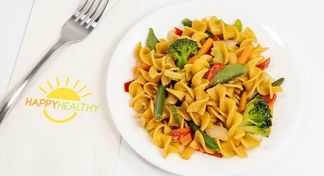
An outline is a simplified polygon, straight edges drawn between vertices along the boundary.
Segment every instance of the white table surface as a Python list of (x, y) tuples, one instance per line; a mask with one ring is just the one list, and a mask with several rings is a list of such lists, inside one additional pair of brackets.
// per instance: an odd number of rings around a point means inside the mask
[[(271, 24), (281, 35), (301, 61), (300, 65), (304, 76), (305, 90), (305, 100), (301, 116), (292, 134), (278, 151), (271, 157), (263, 163), (256, 167), (238, 175), (243, 176), (262, 174), (267, 175), (312, 175), (317, 176), (324, 175), (323, 162), (321, 161), (324, 156), (322, 148), (324, 141), (323, 132), (324, 116), (321, 112), (324, 103), (322, 101), (324, 97), (322, 73), (323, 67), (323, 48), (324, 14), (320, 1), (311, 0), (306, 2), (302, 1), (291, 1), (292, 3), (277, 0), (278, 9), (273, 9), (273, 19), (279, 18), (276, 14), (276, 10), (286, 10), (286, 16), (281, 16), (287, 20), (272, 21)], [(0, 0), (0, 16), (2, 17), (0, 31), (0, 40), (1, 44), (0, 51), (0, 98), (2, 98), (5, 94), (19, 49), (33, 4), (33, 0), (17, 0), (13, 1), (5, 0)], [(173, 175), (163, 171), (148, 163), (140, 157), (122, 140), (117, 171), (116, 175), (120, 176), (125, 175)], [(279, 29), (284, 22), (291, 24), (291, 29)], [(268, 14), (267, 20), (271, 21)]]

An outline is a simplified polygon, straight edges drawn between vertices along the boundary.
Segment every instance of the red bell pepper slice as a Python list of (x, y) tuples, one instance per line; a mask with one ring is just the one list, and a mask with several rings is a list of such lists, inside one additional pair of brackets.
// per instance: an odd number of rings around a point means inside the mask
[(187, 128), (181, 128), (175, 129), (171, 131), (170, 135), (172, 138), (173, 139), (179, 142), (180, 142), (181, 138), (182, 138), (188, 134), (192, 132), (191, 131), (190, 127), (185, 127)]
[(216, 153), (211, 154), (207, 153), (201, 144), (198, 145), (200, 152), (205, 153), (209, 155), (214, 156), (221, 158), (223, 158), (223, 157), (222, 153), (214, 152)]
[(216, 73), (224, 67), (225, 67), (225, 64), (218, 62), (214, 64), (205, 75), (204, 77), (209, 80), (210, 86), (213, 82), (213, 80)]
[(176, 27), (174, 27), (175, 31), (175, 34), (179, 36), (181, 36), (183, 32), (184, 31)]
[(266, 102), (269, 107), (274, 104), (275, 100), (276, 102), (277, 95), (275, 94), (274, 93), (272, 98), (271, 100), (270, 95), (264, 95), (263, 94), (262, 99), (266, 101)]
[(214, 41), (220, 41), (221, 40), (220, 37), (219, 37), (216, 35), (214, 35), (213, 38)]
[(216, 153), (210, 154), (208, 155), (215, 156), (220, 158), (224, 158), (223, 157), (222, 153), (214, 152)]
[(124, 90), (125, 92), (129, 92), (129, 85), (135, 80), (130, 80), (132, 81), (125, 82), (124, 85)]
[(260, 63), (255, 66), (259, 68), (262, 70), (264, 70), (269, 67), (270, 62), (270, 58), (267, 59)]

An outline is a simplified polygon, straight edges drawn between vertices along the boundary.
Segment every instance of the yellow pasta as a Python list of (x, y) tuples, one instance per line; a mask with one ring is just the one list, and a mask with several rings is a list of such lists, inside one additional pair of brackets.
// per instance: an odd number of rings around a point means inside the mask
[[(189, 159), (192, 152), (187, 151), (195, 150), (219, 157), (232, 157), (237, 156), (243, 158), (248, 157), (248, 150), (253, 150), (261, 146), (264, 137), (246, 130), (242, 126), (245, 116), (244, 111), (239, 111), (238, 105), (245, 107), (257, 96), (262, 96), (264, 102), (273, 103), (277, 93), (283, 91), (281, 85), (273, 85), (274, 79), (265, 71), (269, 64), (263, 53), (270, 49), (259, 44), (253, 31), (249, 26), (243, 29), (235, 24), (228, 24), (214, 16), (201, 19), (193, 19), (190, 24), (185, 26), (181, 29), (166, 31), (167, 36), (156, 43), (155, 49), (151, 50), (140, 42), (136, 46), (134, 52), (134, 58), (137, 62), (136, 66), (146, 65), (148, 69), (139, 69), (134, 74), (133, 80), (128, 87), (128, 91), (132, 99), (129, 104), (138, 114), (134, 117), (141, 120), (140, 127), (147, 130), (148, 134), (152, 137), (152, 143), (163, 150), (160, 154), (166, 159), (170, 153), (182, 154), (185, 148), (190, 147), (181, 157)], [(196, 43), (197, 51), (187, 56), (187, 61), (193, 55), (198, 53), (200, 57), (190, 64), (186, 63), (179, 64), (180, 60), (170, 53), (169, 49), (176, 41), (187, 39)], [(226, 69), (228, 65), (238, 65), (239, 57), (242, 62), (242, 56), (245, 63), (239, 63), (247, 69), (235, 77), (231, 77), (224, 74), (219, 83), (216, 75)], [(211, 48), (204, 48), (204, 42), (209, 38), (215, 39)], [(248, 95), (242, 96), (244, 91)], [(247, 51), (245, 47), (251, 47)]]

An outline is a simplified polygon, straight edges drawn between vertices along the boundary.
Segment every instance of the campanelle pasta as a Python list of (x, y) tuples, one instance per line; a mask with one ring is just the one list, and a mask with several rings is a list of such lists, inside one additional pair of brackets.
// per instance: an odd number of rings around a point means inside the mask
[[(134, 79), (129, 86), (129, 93), (132, 98), (130, 105), (138, 114), (134, 117), (141, 120), (140, 127), (146, 129), (151, 137), (154, 144), (163, 150), (164, 159), (171, 153), (178, 153), (185, 159), (189, 159), (194, 151), (201, 151), (210, 154), (218, 153), (218, 156), (231, 157), (238, 156), (243, 158), (248, 157), (247, 150), (252, 150), (260, 146), (263, 138), (250, 132), (246, 132), (240, 128), (240, 124), (243, 120), (243, 113), (239, 106), (253, 98), (256, 94), (267, 95), (272, 99), (276, 93), (282, 91), (282, 87), (271, 85), (275, 80), (259, 65), (267, 60), (262, 54), (269, 49), (259, 44), (253, 30), (247, 27), (242, 31), (234, 25), (230, 25), (215, 16), (198, 20), (192, 20), (192, 26), (185, 26), (181, 29), (170, 30), (166, 38), (159, 39), (153, 51), (139, 42), (135, 48), (134, 54), (137, 64), (134, 68)], [(187, 38), (196, 42), (199, 50), (203, 50), (209, 36), (219, 37), (212, 42), (211, 48), (216, 48), (222, 53), (221, 62), (225, 65), (238, 63), (247, 48), (251, 48), (245, 62), (247, 70), (244, 74), (224, 83), (219, 83), (214, 86), (210, 86), (210, 80), (206, 79), (206, 75), (215, 63), (215, 54), (212, 49), (206, 52), (197, 52), (197, 57), (192, 63), (188, 62), (181, 68), (177, 67), (176, 60), (168, 54), (168, 48), (176, 39)], [(165, 98), (160, 119), (156, 119), (154, 114), (156, 109), (157, 94), (160, 85), (165, 86)], [(204, 132), (216, 128), (218, 133), (223, 133), (218, 137), (212, 138), (219, 148), (219, 152), (212, 150), (207, 143)], [(174, 136), (174, 130), (189, 129), (188, 122), (192, 122), (200, 129), (196, 131), (191, 129), (190, 135), (184, 135), (189, 139), (180, 139)], [(184, 75), (180, 79), (166, 75), (166, 71)], [(179, 116), (173, 113), (170, 104), (175, 105)], [(185, 151), (189, 147), (193, 152)], [(244, 91), (247, 98), (243, 98)], [(180, 121), (176, 121), (180, 116)]]

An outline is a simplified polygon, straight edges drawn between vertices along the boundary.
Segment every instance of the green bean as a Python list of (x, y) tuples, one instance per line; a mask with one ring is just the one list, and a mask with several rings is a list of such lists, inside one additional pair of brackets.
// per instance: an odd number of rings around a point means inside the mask
[(284, 82), (285, 78), (281, 78), (272, 83), (272, 86), (279, 86)]
[(219, 147), (215, 141), (208, 135), (207, 136), (206, 132), (202, 131), (193, 121), (189, 121), (187, 122), (191, 129), (195, 132), (198, 130), (202, 135), (204, 139), (205, 145), (212, 150), (216, 151), (216, 152), (220, 153), (221, 151)]
[(192, 27), (192, 21), (189, 19), (187, 18), (185, 18), (181, 21), (183, 25), (188, 27)]
[(162, 85), (161, 84), (158, 88), (157, 94), (156, 96), (155, 103), (154, 116), (155, 120), (160, 120), (162, 117), (164, 106), (165, 99), (166, 95), (166, 87)]

